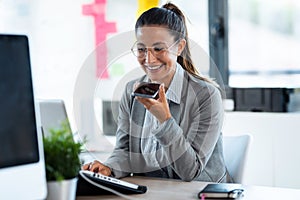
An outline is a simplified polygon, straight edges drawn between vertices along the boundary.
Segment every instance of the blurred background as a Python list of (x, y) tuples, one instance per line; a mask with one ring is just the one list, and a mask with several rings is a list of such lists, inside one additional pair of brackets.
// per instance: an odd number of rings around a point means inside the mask
[[(172, 0), (184, 13), (188, 19), (189, 36), (194, 48), (194, 57), (196, 64), (203, 73), (217, 79), (226, 91), (225, 109), (228, 111), (224, 131), (233, 133), (242, 131), (254, 133), (254, 147), (249, 159), (250, 164), (246, 183), (253, 184), (293, 187), (299, 188), (300, 182), (300, 177), (294, 178), (300, 166), (297, 147), (300, 138), (297, 136), (300, 106), (300, 61), (299, 57), (300, 47), (300, 2), (296, 0), (245, 0), (241, 1), (233, 0)], [(91, 63), (95, 66), (95, 78), (99, 82), (94, 92), (94, 102), (87, 102), (93, 104), (98, 123), (103, 131), (107, 124), (111, 130), (115, 128), (114, 122), (117, 114), (116, 108), (125, 80), (129, 79), (128, 75), (138, 68), (135, 58), (130, 53), (130, 46), (134, 41), (133, 37), (126, 41), (114, 43), (118, 39), (127, 38), (127, 34), (132, 33), (138, 15), (145, 6), (145, 2), (161, 5), (168, 1), (116, 0), (13, 0), (0, 0), (0, 33), (13, 34), (26, 34), (29, 39), (30, 51), (34, 88), (38, 99), (61, 99), (65, 101), (72, 127), (76, 130), (78, 124), (74, 123), (73, 97), (76, 83), (80, 70), (92, 60), (97, 46), (105, 46), (104, 41), (112, 42), (114, 48), (123, 47), (121, 54), (107, 60), (109, 66), (104, 74), (97, 74), (96, 61)], [(114, 49), (108, 48), (106, 53), (110, 54)], [(286, 157), (294, 158), (289, 161)], [(211, 69), (214, 65), (218, 69)], [(197, 54), (201, 53), (200, 60)], [(91, 86), (88, 82), (85, 87)], [(104, 105), (104, 100), (109, 105)], [(83, 116), (89, 116), (88, 112)]]

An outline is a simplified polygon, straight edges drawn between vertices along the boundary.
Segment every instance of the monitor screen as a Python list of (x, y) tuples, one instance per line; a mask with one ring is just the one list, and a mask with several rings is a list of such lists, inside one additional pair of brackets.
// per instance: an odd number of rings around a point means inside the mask
[(31, 72), (29, 54), (28, 40), (26, 36), (10, 35), (1, 35), (0, 40), (0, 139), (0, 147), (1, 151), (0, 162), (0, 169), (8, 167), (31, 163), (39, 161), (39, 156), (36, 125), (35, 112), (31, 76)]

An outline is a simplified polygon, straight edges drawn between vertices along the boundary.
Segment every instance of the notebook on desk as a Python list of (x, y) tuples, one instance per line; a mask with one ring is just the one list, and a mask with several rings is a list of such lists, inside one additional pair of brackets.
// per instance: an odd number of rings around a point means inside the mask
[(198, 194), (198, 198), (201, 199), (237, 199), (241, 197), (242, 197), (243, 193), (244, 190), (240, 184), (236, 184), (216, 183), (209, 183), (211, 184), (207, 184)]

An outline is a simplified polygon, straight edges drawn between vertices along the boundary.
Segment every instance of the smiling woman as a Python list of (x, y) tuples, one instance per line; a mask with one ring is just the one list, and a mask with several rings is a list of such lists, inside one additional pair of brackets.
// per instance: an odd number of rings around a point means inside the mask
[(175, 37), (171, 35), (168, 29), (162, 27), (149, 25), (138, 28), (136, 32), (137, 42), (138, 61), (152, 82), (164, 83), (166, 87), (169, 87), (172, 78), (176, 70), (176, 63), (177, 55), (180, 55), (185, 46), (186, 42), (184, 38), (181, 38), (174, 41)]
[[(119, 178), (131, 174), (179, 179), (187, 181), (195, 180), (217, 182), (231, 182), (231, 178), (226, 169), (223, 156), (222, 137), (221, 131), (223, 119), (223, 112), (222, 101), (219, 87), (211, 80), (200, 75), (192, 62), (184, 14), (173, 4), (169, 3), (160, 8), (153, 8), (143, 13), (138, 19), (135, 26), (136, 42), (131, 49), (137, 59), (140, 66), (144, 71), (145, 75), (127, 84), (120, 103), (118, 123), (118, 129), (116, 135), (116, 146), (111, 156), (103, 163), (97, 161), (83, 166), (84, 169)], [(136, 82), (153, 82), (160, 83), (158, 98), (131, 97)]]

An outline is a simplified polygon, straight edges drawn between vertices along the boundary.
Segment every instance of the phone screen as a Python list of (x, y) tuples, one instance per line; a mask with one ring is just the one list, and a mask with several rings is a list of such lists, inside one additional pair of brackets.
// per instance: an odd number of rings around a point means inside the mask
[(157, 99), (158, 97), (159, 88), (160, 84), (158, 83), (153, 83), (143, 82), (139, 84), (139, 85), (136, 89), (132, 94), (134, 96), (139, 96), (145, 98), (152, 98)]

